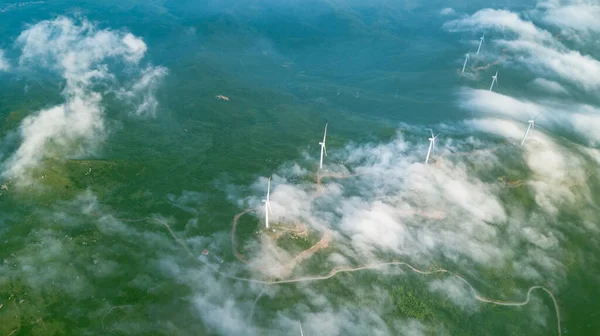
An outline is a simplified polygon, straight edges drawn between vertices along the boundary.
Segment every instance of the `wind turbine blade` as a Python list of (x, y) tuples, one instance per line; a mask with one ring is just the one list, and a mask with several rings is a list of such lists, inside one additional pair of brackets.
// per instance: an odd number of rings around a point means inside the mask
[(323, 143), (325, 143), (326, 139), (327, 129), (328, 123), (326, 123), (324, 134)]
[(432, 142), (430, 139), (430, 144), (428, 150), (425, 162), (425, 164), (427, 164), (429, 159), (432, 148)]
[(323, 147), (325, 156), (327, 156), (326, 146), (324, 145)]
[(269, 213), (268, 208), (269, 204), (267, 201), (265, 204), (265, 227), (268, 228), (269, 228)]
[(525, 141), (529, 131), (531, 127), (531, 123), (527, 128), (525, 133), (523, 137), (520, 145), (523, 146), (523, 145)]
[(299, 324), (301, 335), (302, 336), (304, 336), (303, 333), (302, 327), (300, 322), (298, 322)]
[(323, 159), (324, 150), (324, 146), (321, 142), (320, 160), (319, 163), (319, 169), (323, 168), (322, 167)]
[(535, 120), (543, 113), (541, 112), (534, 118), (532, 119)]

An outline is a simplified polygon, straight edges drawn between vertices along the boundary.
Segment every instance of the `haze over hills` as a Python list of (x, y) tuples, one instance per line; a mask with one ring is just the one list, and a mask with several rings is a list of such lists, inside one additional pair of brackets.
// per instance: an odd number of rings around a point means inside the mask
[[(79, 335), (107, 333), (129, 335), (299, 335), (327, 335), (591, 335), (597, 333), (598, 291), (598, 144), (600, 68), (597, 40), (600, 28), (594, 19), (600, 5), (578, 0), (529, 1), (524, 3), (481, 1), (356, 1), (352, 0), (268, 1), (60, 1), (15, 2), (0, 6), (0, 290), (0, 335)], [(327, 142), (323, 168), (319, 169), (320, 142)]]

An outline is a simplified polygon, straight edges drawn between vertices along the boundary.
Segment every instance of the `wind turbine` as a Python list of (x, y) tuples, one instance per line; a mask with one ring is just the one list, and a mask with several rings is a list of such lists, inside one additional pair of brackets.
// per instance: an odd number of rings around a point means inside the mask
[(541, 112), (534, 118), (529, 120), (528, 122), (529, 124), (521, 142), (520, 146), (523, 146), (524, 143), (530, 130), (530, 129), (535, 128), (535, 120), (540, 116), (542, 112)]
[(327, 156), (326, 149), (326, 144), (325, 146), (327, 130), (328, 123), (326, 123), (323, 140), (322, 142), (319, 142), (319, 145), (321, 145), (321, 147), (320, 162), (319, 169), (322, 169), (323, 161), (323, 155), (324, 153), (326, 157)]
[(480, 38), (479, 47), (478, 45), (477, 53), (475, 54), (479, 55), (480, 49), (482, 45), (482, 44), (484, 41), (484, 32)]
[(300, 322), (298, 322), (299, 324), (301, 335), (302, 336), (304, 336), (303, 333), (302, 327)]
[(497, 70), (495, 75), (493, 76), (492, 77), (492, 82), (489, 90), (492, 91), (492, 89), (494, 85), (497, 81), (498, 74), (498, 70)]
[(461, 73), (461, 74), (464, 73), (467, 63), (467, 62), (469, 58), (469, 53), (466, 53), (465, 55), (465, 59)]
[(268, 189), (266, 199), (262, 199), (264, 200), (261, 202), (265, 203), (265, 225), (268, 230), (269, 226), (269, 212), (273, 213), (272, 212), (270, 202), (270, 176), (268, 179)]
[(433, 152), (435, 145), (435, 140), (439, 135), (439, 134), (434, 136), (432, 129), (431, 132), (431, 136), (429, 139), (430, 143), (428, 151), (425, 162), (427, 164), (431, 153)]

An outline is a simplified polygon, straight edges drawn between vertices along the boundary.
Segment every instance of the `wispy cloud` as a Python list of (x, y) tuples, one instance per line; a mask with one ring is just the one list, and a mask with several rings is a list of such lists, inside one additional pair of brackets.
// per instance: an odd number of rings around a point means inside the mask
[(444, 23), (443, 28), (453, 32), (478, 30), (479, 31), (495, 29), (501, 32), (508, 32), (516, 34), (520, 39), (543, 41), (549, 42), (555, 40), (550, 33), (537, 27), (531, 22), (523, 20), (519, 14), (509, 11), (486, 8), (475, 12), (473, 15), (464, 17)]
[(535, 78), (531, 83), (531, 85), (540, 89), (548, 92), (549, 93), (560, 94), (564, 94), (564, 95), (568, 94), (568, 90), (565, 88), (560, 84), (554, 81), (549, 80), (542, 78)]
[[(440, 141), (434, 157), (440, 164), (436, 167), (422, 163), (427, 149), (427, 129), (412, 128), (408, 134), (400, 135), (391, 142), (349, 145), (342, 150), (332, 151), (333, 160), (343, 157), (357, 175), (324, 179), (323, 191), (315, 194), (315, 184), (291, 178), (299, 171), (287, 166), (277, 170), (273, 180), (271, 198), (273, 208), (272, 225), (288, 225), (301, 221), (309, 230), (320, 233), (332, 232), (334, 251), (324, 250), (329, 265), (321, 272), (326, 273), (331, 267), (375, 263), (388, 260), (388, 256), (410, 261), (425, 268), (435, 262), (459, 268), (468, 277), (486, 283), (477, 269), (509, 269), (512, 276), (528, 281), (550, 282), (549, 287), (556, 288), (564, 278), (563, 265), (560, 259), (562, 234), (556, 231), (554, 219), (561, 207), (585, 196), (584, 190), (575, 192), (565, 184), (581, 176), (583, 164), (557, 144), (540, 134), (532, 134), (531, 146), (526, 147), (522, 157), (523, 162), (533, 173), (521, 188), (529, 189), (533, 200), (540, 206), (536, 209), (525, 208), (522, 201), (504, 197), (511, 190), (496, 178), (485, 178), (491, 169), (509, 174), (512, 168), (502, 162), (516, 154), (493, 150), (499, 143), (473, 139)], [(404, 323), (380, 324), (375, 317), (384, 315), (387, 308), (340, 311), (333, 302), (314, 289), (299, 287), (300, 292), (314, 306), (311, 313), (302, 313), (302, 319), (307, 322), (305, 330), (326, 330), (333, 334), (347, 333), (349, 321), (356, 321), (351, 330), (361, 330), (370, 324), (372, 333), (388, 334), (392, 332), (419, 335), (432, 331), (418, 325), (405, 329), (398, 327)], [(300, 265), (290, 274), (282, 270), (294, 254), (262, 235), (257, 239), (242, 246), (255, 276), (300, 276), (323, 267), (309, 262)], [(470, 312), (479, 310), (481, 306), (473, 297), (471, 290), (456, 277), (427, 281), (428, 290)], [(484, 118), (466, 122), (474, 129), (521, 138), (525, 128), (507, 119)], [(261, 199), (266, 187), (266, 179), (260, 177), (251, 188), (258, 195), (247, 197), (243, 203), (255, 209), (261, 227), (262, 209)], [(225, 321), (238, 315), (228, 303), (222, 303), (213, 310), (223, 311)], [(377, 286), (369, 290), (383, 303), (390, 299)], [(462, 125), (444, 125), (449, 133), (460, 132)], [(280, 313), (281, 325), (298, 311)], [(342, 166), (329, 163), (327, 169), (331, 171), (344, 170)], [(238, 321), (218, 326), (224, 331), (237, 325)], [(475, 146), (480, 148), (471, 155), (459, 155), (473, 150)], [(279, 294), (279, 289), (272, 287), (270, 296)], [(351, 285), (350, 292), (362, 291)], [(404, 275), (410, 270), (395, 270)], [(259, 309), (258, 314), (270, 314)], [(511, 152), (518, 152), (516, 145)]]
[[(581, 0), (553, 0), (549, 1), (541, 1), (535, 9), (541, 12), (539, 14), (543, 22), (565, 30), (571, 30), (577, 34), (587, 34), (600, 32), (600, 21), (596, 18), (600, 17), (600, 6), (597, 2)], [(571, 36), (577, 36), (574, 34), (568, 34)]]
[(538, 125), (554, 130), (566, 131), (576, 135), (580, 139), (584, 139), (587, 144), (594, 146), (600, 144), (600, 136), (593, 130), (600, 126), (600, 109), (596, 106), (569, 101), (561, 101), (554, 98), (537, 98), (537, 100), (521, 98), (517, 98), (486, 90), (479, 90), (464, 88), (459, 93), (461, 98), (459, 104), (463, 108), (474, 112), (481, 116), (507, 117), (521, 123), (523, 128), (527, 126), (527, 121), (541, 113), (540, 119), (536, 121)]
[[(314, 184), (314, 171), (288, 162), (273, 173), (271, 196), (273, 210), (272, 223), (286, 229), (299, 222), (311, 233), (310, 243), (330, 233), (329, 248), (320, 250), (316, 263), (309, 258), (291, 269), (285, 268), (297, 254), (264, 233), (253, 235), (241, 245), (249, 262), (243, 265), (234, 260), (220, 265), (220, 270), (257, 279), (327, 274), (335, 266), (356, 266), (402, 258), (424, 269), (435, 264), (457, 271), (500, 297), (524, 295), (520, 288), (494, 286), (495, 277), (503, 278), (508, 274), (519, 282), (541, 282), (556, 290), (566, 279), (564, 260), (564, 229), (598, 233), (594, 215), (575, 213), (568, 221), (563, 214), (570, 207), (590, 203), (588, 187), (572, 185), (586, 178), (587, 159), (572, 151), (573, 144), (552, 137), (548, 130), (567, 126), (582, 137), (596, 126), (596, 107), (553, 99), (537, 100), (466, 88), (460, 91), (460, 106), (474, 113), (475, 118), (454, 124), (438, 125), (446, 131), (438, 141), (431, 166), (423, 163), (427, 148), (428, 129), (417, 126), (406, 127), (392, 141), (354, 144), (331, 150), (324, 173), (336, 172), (338, 176), (324, 178), (320, 191)], [(189, 303), (207, 331), (229, 335), (257, 335), (294, 330), (301, 320), (306, 334), (430, 335), (436, 327), (391, 313), (390, 294), (375, 281), (363, 287), (354, 276), (336, 278), (335, 289), (356, 295), (351, 299), (330, 292), (328, 287), (301, 283), (282, 287), (252, 284), (227, 277), (201, 265), (202, 249), (210, 246), (209, 258), (232, 247), (228, 232), (202, 236), (185, 227), (179, 237), (190, 249), (187, 256), (163, 229), (153, 231), (151, 226), (136, 226), (102, 211), (96, 197), (88, 191), (68, 206), (82, 216), (95, 214), (95, 229), (109, 240), (94, 251), (93, 262), (84, 272), (77, 267), (90, 262), (73, 263), (69, 256), (84, 258), (79, 245), (63, 235), (61, 225), (79, 225), (73, 217), (60, 212), (44, 217), (44, 228), (36, 228), (29, 238), (38, 242), (18, 251), (17, 269), (33, 287), (60, 280), (62, 290), (75, 296), (88, 290), (91, 282), (76, 278), (84, 273), (100, 278), (124, 272), (114, 256), (136, 243), (144, 251), (160, 251), (151, 258), (141, 255), (149, 265), (145, 276), (166, 274), (178, 285), (188, 286)], [(23, 50), (20, 66), (40, 66), (58, 71), (66, 79), (65, 103), (28, 117), (21, 127), (23, 142), (6, 167), (8, 176), (19, 176), (49, 155), (59, 156), (92, 150), (106, 136), (101, 95), (94, 83), (110, 84), (109, 90), (139, 106), (134, 113), (151, 116), (157, 107), (154, 92), (158, 80), (166, 74), (165, 68), (140, 68), (146, 49), (144, 42), (129, 33), (97, 29), (90, 23), (61, 18), (30, 27), (19, 39)], [(565, 51), (551, 36), (513, 12), (486, 10), (472, 17), (460, 19), (452, 29), (497, 29), (512, 32), (519, 42)], [(482, 309), (471, 290), (456, 278), (423, 278), (423, 290), (428, 290), (435, 299), (447, 300), (469, 313)], [(246, 221), (261, 231), (266, 178), (259, 177), (248, 187), (231, 187), (230, 199), (238, 206), (254, 208), (254, 220)], [(179, 195), (166, 195), (167, 201), (191, 217), (187, 224), (196, 225), (205, 195), (186, 190)], [(122, 62), (136, 69), (140, 77), (123, 87), (114, 88), (110, 62)], [(535, 129), (523, 148), (503, 143), (485, 132), (518, 141), (526, 130), (527, 119), (544, 111), (539, 121), (547, 130)], [(400, 283), (412, 275), (411, 269), (383, 269), (371, 271)], [(515, 57), (535, 73), (548, 72), (547, 59), (533, 60), (515, 52)], [(531, 313), (540, 326), (551, 323), (542, 307), (548, 302), (533, 299)], [(287, 294), (285, 305), (275, 311), (254, 304), (260, 294), (267, 301)], [(557, 91), (560, 83), (540, 78), (533, 83)], [(356, 305), (356, 297), (368, 298), (378, 304), (372, 306)], [(586, 154), (600, 163), (600, 153), (587, 149)], [(498, 42), (516, 51), (519, 47), (507, 40)], [(567, 80), (566, 75), (553, 71), (559, 79)], [(138, 278), (139, 287), (152, 291)], [(517, 193), (506, 181), (516, 182)], [(0, 270), (5, 271), (10, 267), (0, 264)], [(391, 322), (381, 318), (388, 313)], [(591, 144), (595, 135), (586, 136)], [(296, 303), (288, 299), (293, 292)], [(331, 163), (344, 160), (345, 165)]]
[(166, 74), (166, 69), (150, 67), (140, 70), (139, 64), (147, 49), (145, 42), (129, 33), (106, 29), (100, 30), (92, 23), (85, 20), (77, 22), (65, 17), (59, 17), (53, 20), (43, 21), (31, 26), (20, 34), (16, 44), (22, 51), (19, 61), (19, 67), (50, 69), (57, 72), (65, 79), (66, 83), (63, 93), (65, 103), (38, 111), (24, 119), (20, 128), (22, 142), (18, 149), (4, 164), (3, 174), (6, 178), (13, 179), (27, 175), (27, 171), (45, 158), (50, 157), (61, 158), (67, 156), (93, 152), (101, 143), (107, 134), (104, 120), (103, 93), (102, 87), (114, 91), (113, 85), (115, 76), (110, 70), (112, 64), (120, 62), (140, 72), (141, 78), (132, 88), (127, 96), (132, 97), (143, 96), (140, 105), (137, 109), (138, 114), (153, 114), (157, 103), (153, 96), (157, 80)]
[(148, 67), (142, 71), (140, 79), (134, 83), (128, 88), (123, 88), (117, 92), (118, 97), (130, 102), (135, 108), (134, 113), (139, 116), (155, 116), (158, 102), (155, 96), (156, 90), (162, 79), (162, 78), (168, 74), (168, 70), (163, 67)]
[(498, 49), (511, 54), (511, 60), (516, 64), (520, 64), (537, 74), (546, 77), (553, 77), (565, 80), (585, 91), (591, 92), (600, 88), (600, 63), (593, 57), (568, 48), (560, 42), (546, 29), (537, 26), (532, 22), (524, 19), (518, 14), (505, 10), (483, 9), (469, 16), (447, 22), (442, 26), (449, 31), (471, 31), (492, 30), (498, 33), (493, 40)]
[(440, 10), (440, 15), (447, 16), (451, 15), (455, 15), (456, 13), (456, 11), (452, 8), (446, 7), (448, 8), (442, 8), (444, 9)]
[(10, 69), (10, 65), (8, 61), (5, 57), (4, 51), (1, 48), (0, 50), (0, 72), (4, 71), (8, 71)]
[[(346, 258), (340, 258), (340, 262), (349, 259), (366, 263), (379, 260), (381, 254), (391, 253), (404, 256), (426, 264), (440, 254), (456, 263), (465, 258), (472, 262), (490, 267), (502, 265), (513, 257), (510, 246), (502, 247), (502, 227), (507, 224), (508, 217), (519, 204), (505, 205), (500, 201), (501, 185), (484, 183), (475, 176), (468, 166), (484, 164), (476, 158), (452, 159), (451, 148), (441, 144), (436, 157), (447, 157), (441, 167), (435, 168), (422, 164), (427, 146), (419, 146), (400, 137), (391, 143), (346, 148), (343, 155), (359, 175), (335, 182), (331, 181), (341, 192), (323, 193), (316, 204), (311, 194), (305, 191), (308, 186), (274, 182), (271, 197), (274, 204), (274, 221), (290, 222), (295, 218), (311, 227), (335, 232), (335, 245), (343, 251)], [(554, 164), (542, 167), (535, 162), (547, 162), (550, 158), (535, 157), (541, 155), (550, 155), (555, 147), (545, 150), (531, 151), (526, 158), (540, 183), (538, 187), (559, 185), (571, 177), (559, 177), (550, 173), (552, 169), (570, 171), (573, 175), (579, 167), (577, 163), (570, 167), (565, 166), (568, 160), (561, 156), (551, 160)], [(265, 264), (269, 253), (277, 254), (282, 251), (259, 249), (249, 256), (259, 264)], [(551, 197), (558, 202), (569, 198), (567, 191), (554, 197), (545, 189), (539, 199), (540, 205), (544, 204), (544, 197)], [(523, 135), (524, 129), (514, 125), (512, 134), (517, 138)], [(492, 153), (479, 159), (500, 162)], [(252, 198), (247, 202), (260, 209), (259, 198)], [(461, 151), (464, 144), (454, 142), (454, 152)], [(497, 131), (511, 129), (500, 126), (493, 126)], [(289, 217), (283, 217), (280, 213), (286, 213)], [(481, 129), (482, 124), (473, 123)], [(349, 196), (346, 190), (353, 190)], [(283, 170), (278, 175), (286, 175)]]

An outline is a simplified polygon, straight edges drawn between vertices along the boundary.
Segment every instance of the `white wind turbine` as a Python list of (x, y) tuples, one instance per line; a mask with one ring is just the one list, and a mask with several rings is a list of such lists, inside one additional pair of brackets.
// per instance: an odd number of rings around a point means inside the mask
[(484, 32), (480, 38), (480, 40), (478, 48), (476, 54), (479, 55), (480, 49), (482, 45), (482, 44), (484, 41)]
[(426, 158), (425, 163), (427, 164), (431, 153), (433, 152), (435, 145), (435, 140), (439, 135), (439, 134), (434, 136), (432, 129), (431, 132), (431, 136), (429, 139), (430, 143)]
[(535, 128), (535, 120), (540, 116), (542, 112), (541, 112), (534, 118), (529, 120), (528, 123), (529, 123), (526, 131), (522, 139), (520, 146), (523, 146), (524, 143), (530, 130), (530, 129)]
[(320, 162), (319, 169), (322, 169), (323, 163), (323, 155), (327, 156), (326, 149), (326, 144), (325, 146), (327, 130), (328, 123), (326, 123), (323, 140), (323, 141), (318, 144), (322, 146), (321, 147)]
[(268, 189), (266, 199), (262, 199), (264, 200), (261, 202), (265, 203), (265, 225), (268, 230), (269, 226), (269, 215), (270, 211), (272, 213), (270, 202), (270, 176), (268, 179)]
[(493, 76), (492, 77), (492, 82), (489, 90), (492, 91), (492, 89), (494, 85), (497, 81), (498, 74), (498, 70), (497, 70), (495, 75)]
[(469, 53), (466, 53), (465, 55), (465, 59), (462, 69), (461, 74), (464, 73), (469, 57)]

